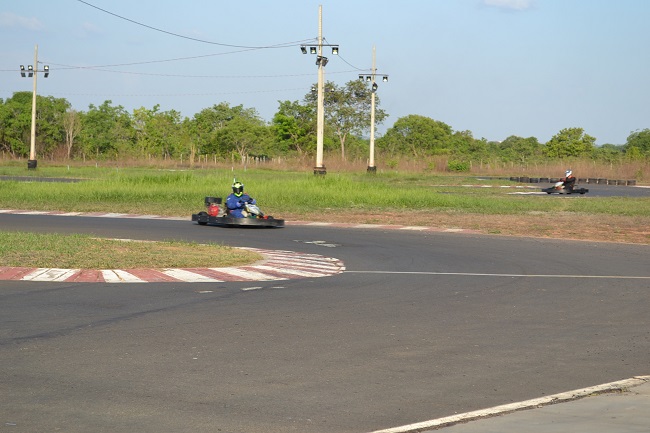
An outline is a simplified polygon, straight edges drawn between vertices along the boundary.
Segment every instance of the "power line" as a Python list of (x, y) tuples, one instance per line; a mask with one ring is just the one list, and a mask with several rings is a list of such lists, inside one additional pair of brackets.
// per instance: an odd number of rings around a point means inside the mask
[[(50, 62), (42, 62), (52, 66), (59, 66), (59, 68), (54, 68), (50, 67), (50, 71), (79, 70), (87, 70), (92, 71), (131, 75), (182, 78), (209, 78), (232, 79), (248, 79), (271, 78), (279, 78), (302, 77), (311, 76), (311, 73), (297, 74), (263, 75), (202, 75), (180, 74), (158, 73), (135, 72), (131, 71), (124, 71), (105, 69), (105, 67), (114, 66), (133, 65), (131, 64), (95, 66), (78, 66), (61, 64)], [(358, 71), (357, 69), (350, 70), (330, 72), (330, 74), (345, 74)], [(0, 72), (7, 72), (16, 73), (16, 69), (0, 69)]]
[(211, 57), (232, 54), (244, 52), (252, 50), (250, 49), (244, 49), (242, 50), (232, 51), (224, 53), (219, 53), (200, 55), (167, 59), (153, 60), (126, 63), (112, 64), (103, 65), (85, 66), (79, 66), (58, 64), (54, 62), (46, 62), (51, 65), (62, 66), (66, 69), (96, 68), (110, 67), (129, 66), (170, 62), (179, 61), (190, 60)]
[(301, 41), (297, 41), (278, 44), (267, 46), (249, 46), (228, 44), (205, 40), (191, 37), (179, 34), (151, 26), (128, 18), (101, 8), (83, 0), (76, 0), (79, 2), (100, 11), (118, 18), (146, 28), (159, 32), (173, 36), (185, 39), (208, 44), (234, 48), (240, 48), (253, 50), (262, 49), (283, 48), (296, 46), (307, 41), (312, 41), (315, 39), (310, 39)]
[(304, 88), (294, 88), (290, 89), (279, 89), (259, 90), (228, 92), (212, 92), (190, 93), (159, 94), (120, 94), (80, 93), (72, 93), (68, 92), (62, 93), (51, 93), (52, 96), (58, 95), (59, 96), (91, 96), (114, 97), (172, 97), (195, 96), (206, 96), (223, 95), (246, 94), (272, 93), (281, 92), (285, 92), (304, 91)]

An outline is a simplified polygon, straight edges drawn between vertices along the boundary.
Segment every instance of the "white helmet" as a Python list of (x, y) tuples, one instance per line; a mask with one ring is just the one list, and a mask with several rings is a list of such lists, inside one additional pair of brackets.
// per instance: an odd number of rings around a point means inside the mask
[(566, 171), (565, 174), (566, 177), (571, 176), (572, 172), (570, 169)]

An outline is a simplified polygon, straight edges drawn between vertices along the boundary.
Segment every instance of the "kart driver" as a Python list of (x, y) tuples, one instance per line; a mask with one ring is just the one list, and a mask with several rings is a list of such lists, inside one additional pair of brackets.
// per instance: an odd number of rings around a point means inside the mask
[(232, 185), (232, 193), (227, 196), (226, 201), (226, 205), (229, 215), (238, 218), (244, 218), (248, 216), (244, 206), (248, 203), (255, 204), (257, 201), (244, 192), (244, 186), (241, 182), (235, 181)]
[(573, 176), (571, 168), (565, 172), (565, 177), (560, 180), (563, 182), (562, 185), (566, 190), (572, 191), (574, 187), (576, 180), (577, 179)]

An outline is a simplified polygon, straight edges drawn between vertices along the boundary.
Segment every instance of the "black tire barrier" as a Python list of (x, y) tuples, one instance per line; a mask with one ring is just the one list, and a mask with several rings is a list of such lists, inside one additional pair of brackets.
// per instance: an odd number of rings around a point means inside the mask
[[(633, 179), (628, 180), (597, 178), (578, 178), (576, 184), (590, 184), (611, 185), (634, 186), (638, 183)], [(526, 176), (520, 177), (513, 176), (508, 178), (507, 177), (497, 178), (500, 180), (508, 180), (521, 183), (555, 183), (560, 181), (560, 178), (536, 177), (530, 177)]]

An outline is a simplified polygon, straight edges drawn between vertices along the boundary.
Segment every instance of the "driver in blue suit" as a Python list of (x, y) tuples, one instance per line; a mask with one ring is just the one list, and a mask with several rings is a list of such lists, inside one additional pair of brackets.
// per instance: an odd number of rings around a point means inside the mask
[(239, 218), (243, 218), (247, 217), (247, 213), (245, 210), (245, 203), (256, 204), (257, 201), (244, 192), (244, 186), (241, 182), (235, 181), (232, 185), (232, 193), (228, 195), (226, 202), (226, 206), (228, 210), (228, 214), (233, 217)]

